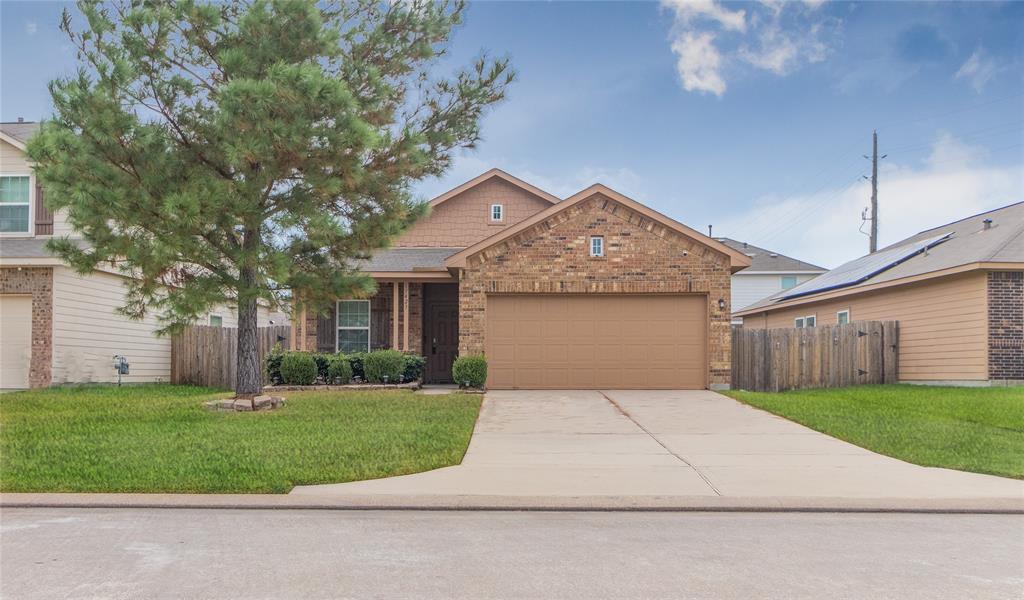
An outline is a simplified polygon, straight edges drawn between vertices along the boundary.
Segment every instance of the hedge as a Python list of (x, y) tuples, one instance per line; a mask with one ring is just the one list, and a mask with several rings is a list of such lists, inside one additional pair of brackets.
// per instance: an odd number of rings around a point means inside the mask
[(457, 358), (454, 362), (452, 370), (453, 378), (456, 384), (463, 387), (481, 388), (485, 385), (487, 377), (487, 362), (484, 356), (477, 355), (475, 356), (464, 356)]

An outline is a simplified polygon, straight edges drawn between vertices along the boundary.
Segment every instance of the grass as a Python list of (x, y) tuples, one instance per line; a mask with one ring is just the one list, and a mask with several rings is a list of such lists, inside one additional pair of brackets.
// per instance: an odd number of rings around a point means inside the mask
[(729, 391), (728, 395), (743, 402), (797, 422), (816, 430), (879, 453), (920, 465), (949, 468), (1024, 479), (1024, 387), (996, 388), (974, 388), (901, 385), (874, 385), (834, 389), (819, 389), (772, 393)]
[(460, 463), (468, 444), (480, 406), (480, 396), (458, 394), (426, 396), (404, 391), (286, 393), (286, 407), (270, 412), (248, 413), (214, 412), (203, 407), (203, 401), (227, 395), (215, 390), (185, 386), (147, 385), (126, 387), (94, 386), (67, 387), (0, 395), (0, 490), (7, 492), (107, 492), (284, 493), (296, 485), (342, 482), (414, 473)]

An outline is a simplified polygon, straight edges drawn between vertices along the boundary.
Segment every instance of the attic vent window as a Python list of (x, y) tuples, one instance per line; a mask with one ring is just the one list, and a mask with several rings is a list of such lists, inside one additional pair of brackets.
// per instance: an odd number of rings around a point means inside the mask
[(491, 207), (491, 211), (490, 213), (492, 222), (499, 222), (503, 221), (503, 205), (499, 204), (492, 204)]

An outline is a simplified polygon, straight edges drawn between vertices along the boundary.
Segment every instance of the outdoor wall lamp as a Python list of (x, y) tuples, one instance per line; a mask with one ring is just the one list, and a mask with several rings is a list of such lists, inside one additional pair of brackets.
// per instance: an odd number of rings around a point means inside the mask
[(724, 299), (719, 299), (718, 302), (718, 306), (720, 310), (725, 310), (726, 308), (726, 303)]

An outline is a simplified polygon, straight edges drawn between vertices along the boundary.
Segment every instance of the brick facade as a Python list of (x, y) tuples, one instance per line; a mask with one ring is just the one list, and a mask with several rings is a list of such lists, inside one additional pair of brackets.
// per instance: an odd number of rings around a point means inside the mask
[(988, 341), (989, 357), (988, 364), (989, 378), (993, 380), (1024, 380), (1024, 272), (989, 272), (987, 280), (988, 296)]
[(29, 376), (29, 384), (31, 388), (48, 387), (52, 382), (53, 298), (53, 269), (49, 267), (0, 267), (0, 295), (31, 295), (32, 301), (31, 357)]
[[(729, 385), (731, 369), (730, 280), (730, 260), (728, 256), (687, 237), (600, 194), (596, 194), (469, 258), (460, 278), (460, 355), (484, 353), (486, 324), (486, 298), (488, 293), (693, 293), (708, 294), (709, 325), (708, 335), (709, 381), (712, 386)], [(604, 235), (605, 257), (589, 257), (589, 236)], [(719, 299), (725, 302), (724, 310), (718, 307)]]
[[(492, 177), (434, 207), (430, 216), (413, 225), (394, 242), (394, 247), (467, 247), (485, 238), (496, 234), (551, 206), (550, 202), (498, 177)], [(503, 205), (504, 217), (500, 223), (490, 221), (490, 208), (493, 203)]]

